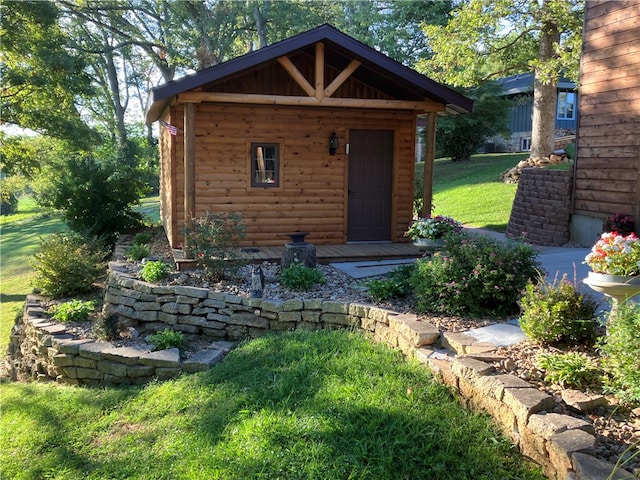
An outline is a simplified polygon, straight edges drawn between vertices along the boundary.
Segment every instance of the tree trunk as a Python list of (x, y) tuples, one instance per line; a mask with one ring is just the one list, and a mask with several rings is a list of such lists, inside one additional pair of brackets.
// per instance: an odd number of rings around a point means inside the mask
[[(531, 158), (549, 156), (554, 149), (557, 91), (557, 76), (552, 80), (545, 78), (540, 68), (536, 68), (534, 72), (534, 101), (532, 121)], [(545, 21), (542, 28), (538, 56), (542, 63), (554, 56), (554, 43), (559, 43), (560, 37), (557, 25)]]

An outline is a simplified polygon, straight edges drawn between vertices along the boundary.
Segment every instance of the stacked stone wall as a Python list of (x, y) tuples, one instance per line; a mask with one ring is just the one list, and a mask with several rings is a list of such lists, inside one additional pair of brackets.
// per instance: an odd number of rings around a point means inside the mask
[[(51, 322), (35, 297), (28, 297), (22, 322), (13, 329), (10, 352), (14, 367), (38, 379), (54, 379), (66, 383), (91, 385), (145, 383), (153, 378), (164, 379), (209, 368), (231, 348), (231, 340), (257, 337), (273, 331), (349, 328), (360, 330), (378, 342), (383, 342), (428, 366), (439, 381), (451, 388), (463, 404), (489, 413), (522, 453), (540, 464), (549, 478), (556, 480), (618, 480), (631, 477), (629, 473), (593, 456), (596, 441), (593, 425), (570, 416), (553, 413), (554, 398), (517, 377), (497, 372), (493, 364), (503, 358), (493, 354), (490, 344), (474, 344), (472, 338), (459, 348), (461, 334), (440, 335), (438, 329), (414, 315), (397, 313), (370, 305), (310, 299), (281, 300), (255, 299), (190, 287), (151, 285), (131, 277), (120, 263), (111, 262), (104, 311), (123, 316), (125, 322), (142, 330), (154, 331), (168, 327), (192, 335), (210, 336), (213, 340), (211, 347), (183, 360), (177, 349), (152, 352), (150, 346), (118, 347), (106, 342), (75, 338), (64, 326)], [(454, 358), (444, 355), (433, 346), (438, 340), (460, 354)]]
[(506, 232), (507, 236), (517, 239), (523, 238), (531, 244), (545, 246), (559, 246), (567, 243), (570, 239), (571, 194), (573, 174), (569, 171), (563, 171), (534, 168), (527, 168), (522, 171)]

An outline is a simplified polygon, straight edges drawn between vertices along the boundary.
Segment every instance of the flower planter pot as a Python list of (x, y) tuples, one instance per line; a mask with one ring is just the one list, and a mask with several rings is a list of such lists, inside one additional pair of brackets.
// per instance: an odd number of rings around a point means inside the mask
[(640, 275), (628, 276), (613, 275), (593, 272), (588, 272), (588, 279), (591, 281), (601, 283), (603, 282), (608, 283), (615, 283), (629, 285), (640, 285)]
[(640, 276), (620, 276), (589, 272), (588, 277), (582, 281), (595, 291), (603, 294), (613, 299), (612, 314), (616, 311), (618, 304), (625, 301), (630, 298), (640, 294)]
[(413, 245), (418, 247), (421, 251), (425, 251), (433, 253), (442, 249), (444, 245), (444, 241), (441, 239), (435, 239), (419, 238), (413, 240)]

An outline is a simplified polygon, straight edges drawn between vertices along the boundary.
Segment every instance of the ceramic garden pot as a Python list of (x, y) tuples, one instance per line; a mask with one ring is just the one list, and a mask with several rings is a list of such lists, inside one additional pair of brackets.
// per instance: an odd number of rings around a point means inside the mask
[(442, 239), (435, 239), (420, 238), (413, 240), (413, 245), (418, 247), (422, 251), (430, 252), (432, 253), (440, 250), (443, 248), (444, 242)]

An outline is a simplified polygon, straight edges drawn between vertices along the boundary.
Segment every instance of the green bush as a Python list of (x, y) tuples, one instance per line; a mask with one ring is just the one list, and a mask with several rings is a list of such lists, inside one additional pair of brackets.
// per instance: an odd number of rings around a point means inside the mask
[(593, 385), (597, 383), (601, 377), (602, 371), (594, 360), (583, 354), (572, 352), (560, 354), (554, 353), (546, 353), (539, 356), (537, 362), (537, 366), (545, 372), (545, 381), (551, 382), (559, 385), (565, 388), (581, 388), (588, 385)]
[(525, 334), (532, 340), (545, 344), (556, 344), (560, 343), (573, 344), (591, 343), (595, 340), (596, 328), (596, 309), (598, 305), (594, 298), (590, 295), (581, 293), (576, 285), (568, 280), (565, 274), (560, 281), (554, 280), (553, 284), (546, 284), (542, 278), (537, 284), (528, 283), (519, 302), (521, 309), (520, 326)]
[(91, 157), (70, 156), (49, 167), (43, 176), (37, 194), (38, 201), (41, 205), (61, 211), (65, 222), (71, 230), (87, 235), (104, 238), (106, 243), (110, 245), (114, 244), (118, 235), (142, 224), (142, 215), (132, 209), (138, 201), (144, 190), (138, 169), (115, 159), (99, 159)]
[(186, 345), (186, 340), (182, 332), (176, 331), (167, 328), (162, 331), (159, 331), (155, 334), (148, 337), (149, 342), (153, 345), (155, 350), (163, 350), (173, 348), (184, 348)]
[(33, 285), (47, 295), (57, 298), (90, 291), (93, 287), (93, 283), (105, 273), (106, 262), (104, 260), (109, 253), (86, 241), (80, 234), (69, 232), (51, 234), (41, 241), (41, 251), (35, 255), (31, 263), (36, 273)]
[(133, 240), (132, 244), (135, 245), (146, 245), (152, 240), (153, 236), (150, 232), (141, 232), (136, 234)]
[(90, 313), (95, 310), (95, 302), (91, 301), (83, 301), (75, 299), (70, 301), (54, 305), (49, 309), (48, 313), (52, 314), (53, 319), (63, 322), (79, 322), (86, 321), (88, 318)]
[(308, 267), (300, 263), (293, 263), (286, 268), (283, 268), (280, 273), (280, 280), (281, 284), (295, 291), (304, 291), (310, 289), (313, 285), (326, 283), (322, 272), (317, 269)]
[(408, 295), (412, 292), (412, 286), (411, 279), (416, 266), (412, 264), (410, 265), (403, 265), (396, 268), (384, 279), (367, 281), (366, 285), (368, 288), (368, 296), (375, 301), (380, 302), (386, 301), (393, 298), (404, 297)]
[(146, 245), (142, 244), (138, 244), (134, 243), (126, 252), (126, 258), (131, 261), (139, 261), (146, 257), (150, 256), (150, 249)]
[(518, 242), (503, 242), (484, 236), (462, 232), (448, 235), (445, 239), (443, 253), (435, 255), (430, 259), (418, 261), (412, 280), (416, 297), (418, 311), (422, 313), (467, 316), (505, 316), (516, 312), (521, 291), (529, 281), (538, 275), (539, 265), (535, 258), (536, 254), (532, 247)]
[(628, 301), (621, 304), (608, 320), (606, 337), (600, 342), (599, 347), (602, 354), (606, 373), (605, 382), (605, 388), (625, 403), (640, 404), (640, 334), (640, 304)]
[(194, 258), (209, 280), (216, 281), (221, 280), (236, 272), (238, 268), (244, 264), (239, 248), (241, 240), (245, 237), (246, 228), (242, 224), (242, 218), (238, 213), (219, 214), (208, 212), (203, 217), (191, 219), (191, 227), (185, 230), (185, 251), (190, 258)]
[(157, 282), (162, 279), (168, 276), (170, 271), (170, 267), (164, 262), (159, 260), (160, 261), (148, 261), (145, 263), (140, 271), (139, 275), (144, 281), (149, 282)]

